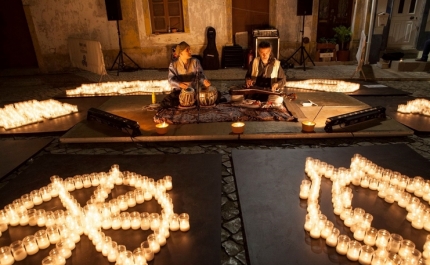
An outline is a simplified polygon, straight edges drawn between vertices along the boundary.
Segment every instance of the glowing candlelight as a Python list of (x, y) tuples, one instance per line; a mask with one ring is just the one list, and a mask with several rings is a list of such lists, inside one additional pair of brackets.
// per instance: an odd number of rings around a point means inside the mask
[(236, 123), (232, 123), (231, 126), (232, 132), (238, 134), (242, 134), (244, 131), (245, 123), (241, 122), (234, 122)]
[(305, 133), (314, 132), (314, 130), (316, 123), (312, 121), (303, 121), (302, 124), (302, 132), (307, 132)]
[(159, 135), (163, 135), (167, 133), (169, 124), (168, 124), (164, 122), (160, 124), (157, 124), (156, 127), (156, 131)]

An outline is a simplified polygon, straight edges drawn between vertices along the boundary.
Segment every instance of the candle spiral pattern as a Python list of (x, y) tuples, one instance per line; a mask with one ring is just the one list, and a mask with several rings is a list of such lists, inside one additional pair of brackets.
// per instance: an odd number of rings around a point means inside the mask
[[(167, 192), (173, 188), (171, 175), (155, 181), (151, 178), (127, 171), (121, 172), (118, 165), (113, 165), (109, 172), (92, 173), (63, 179), (58, 176), (52, 176), (50, 184), (23, 196), (19, 199), (5, 206), (0, 212), (0, 236), (9, 226), (28, 225), (45, 227), (50, 242), (45, 242), (43, 248), (47, 248), (51, 244), (57, 244), (57, 248), (51, 251), (47, 259), (53, 259), (58, 256), (57, 250), (63, 250), (67, 253), (66, 259), (70, 257), (70, 252), (83, 234), (87, 235), (98, 251), (102, 253), (111, 262), (117, 262), (117, 264), (144, 264), (154, 258), (154, 253), (158, 253), (161, 247), (165, 245), (171, 231), (180, 231), (185, 232), (189, 230), (189, 217), (187, 213), (178, 214), (174, 213), (172, 199)], [(119, 245), (103, 233), (102, 229), (134, 229), (151, 230), (155, 233), (148, 236), (149, 247), (152, 251), (148, 254), (143, 251), (143, 244), (133, 252), (126, 250), (124, 245)], [(162, 209), (161, 213), (151, 213), (127, 212), (127, 208), (152, 200), (153, 197), (158, 202)], [(70, 193), (76, 189), (88, 188), (97, 187), (86, 205), (82, 207)], [(58, 196), (66, 210), (48, 211), (31, 209), (35, 206)], [(125, 185), (137, 188), (106, 202), (108, 196), (115, 185)]]

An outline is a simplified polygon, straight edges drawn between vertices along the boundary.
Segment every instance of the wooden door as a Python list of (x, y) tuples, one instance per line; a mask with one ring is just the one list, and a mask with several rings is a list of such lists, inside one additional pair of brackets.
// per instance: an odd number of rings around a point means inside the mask
[(268, 28), (269, 24), (269, 0), (232, 0), (232, 21), (233, 37), (236, 32), (242, 32), (246, 31), (250, 34), (248, 37), (249, 47), (252, 47), (252, 43), (251, 34), (253, 29), (261, 29)]
[(347, 27), (351, 27), (351, 17), (353, 4), (353, 0), (319, 0), (318, 22), (317, 35), (317, 40), (324, 38), (329, 39), (334, 37), (335, 33), (333, 28), (342, 25)]
[(21, 0), (10, 0), (6, 1), (0, 1), (0, 68), (29, 68), (38, 67), (38, 65), (31, 37), (25, 16), (23, 6)]
[(424, 9), (423, 4), (424, 0), (395, 0), (394, 3), (389, 32), (388, 40), (387, 44), (387, 48), (391, 48), (412, 49), (416, 47), (417, 36), (419, 32), (419, 27), (421, 20), (422, 14)]

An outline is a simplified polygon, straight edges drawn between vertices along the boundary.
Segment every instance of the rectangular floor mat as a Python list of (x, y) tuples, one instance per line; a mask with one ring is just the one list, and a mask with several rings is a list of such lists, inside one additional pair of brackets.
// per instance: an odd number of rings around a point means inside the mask
[[(305, 161), (307, 157), (317, 158), (338, 167), (344, 167), (349, 168), (351, 158), (357, 152), (382, 167), (413, 177), (418, 175), (428, 178), (430, 174), (430, 162), (405, 145), (384, 145), (379, 146), (281, 150), (232, 150), (233, 163), (250, 262), (251, 265), (318, 264), (358, 264), (349, 261), (346, 257), (338, 254), (335, 249), (326, 245), (324, 239), (312, 239), (304, 229), (307, 201), (299, 198), (300, 185), (302, 180), (307, 178), (304, 171)], [(374, 216), (372, 226), (378, 229), (385, 229), (392, 233), (398, 233), (404, 238), (414, 241), (418, 249), (422, 249), (428, 233), (424, 230), (417, 230), (405, 219), (407, 212), (396, 204), (391, 204), (376, 196), (378, 192), (351, 185), (353, 192), (352, 208), (360, 207)], [(344, 234), (352, 238), (352, 234), (339, 217), (334, 214), (331, 199), (331, 181), (323, 177), (319, 201), (322, 213)]]
[[(31, 166), (7, 185), (1, 189), (0, 205), (1, 209), (8, 203), (35, 189), (41, 188), (49, 183), (51, 175), (58, 175), (63, 178), (95, 172), (108, 172), (112, 164), (118, 164), (121, 171), (135, 172), (157, 180), (167, 175), (171, 175), (173, 180), (173, 189), (167, 192), (172, 198), (175, 213), (189, 213), (191, 229), (187, 232), (176, 231), (170, 233), (167, 243), (149, 264), (159, 265), (166, 264), (208, 264), (219, 265), (221, 240), (220, 236), (221, 166), (221, 155), (213, 154), (199, 155), (154, 155), (150, 156), (142, 155), (107, 156), (95, 155), (45, 155), (35, 160)], [(87, 236), (82, 235), (81, 240), (72, 252), (72, 256), (67, 260), (67, 264), (82, 265), (94, 265), (111, 264), (99, 251), (98, 253)], [(140, 245), (152, 231), (148, 230), (115, 230), (109, 229), (102, 231), (108, 236), (132, 251)], [(46, 227), (15, 226), (6, 230), (0, 238), (0, 246), (5, 246), (16, 240), (21, 240), (26, 236)], [(127, 211), (147, 212), (151, 213), (155, 212), (161, 214), (161, 206), (153, 199), (128, 209)], [(72, 196), (84, 207), (96, 188), (95, 187), (71, 191)], [(22, 264), (39, 264), (55, 245), (51, 246), (25, 259)], [(36, 207), (52, 211), (64, 208), (57, 197)], [(116, 185), (107, 200), (130, 191), (135, 189), (130, 186)]]

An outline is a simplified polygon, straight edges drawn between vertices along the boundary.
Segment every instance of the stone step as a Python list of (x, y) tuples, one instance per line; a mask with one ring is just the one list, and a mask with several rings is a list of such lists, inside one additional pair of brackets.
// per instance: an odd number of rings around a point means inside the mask
[(391, 62), (391, 66), (390, 68), (395, 71), (404, 72), (426, 72), (430, 71), (430, 62), (418, 62), (413, 59), (406, 59), (402, 61), (393, 61)]

